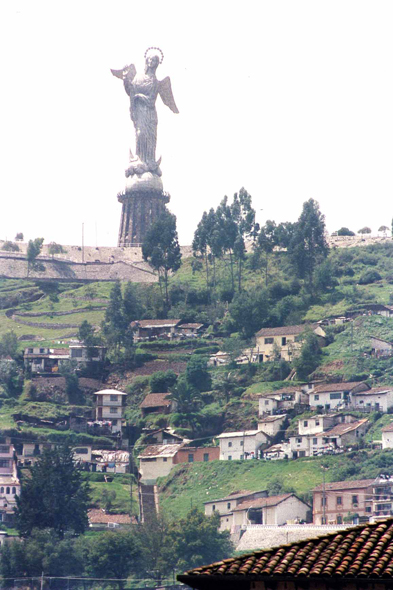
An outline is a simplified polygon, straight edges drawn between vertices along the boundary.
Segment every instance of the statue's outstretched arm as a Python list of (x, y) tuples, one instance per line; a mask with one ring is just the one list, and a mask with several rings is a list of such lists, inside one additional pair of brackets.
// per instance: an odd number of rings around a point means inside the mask
[(174, 113), (179, 113), (178, 109), (175, 102), (172, 91), (170, 78), (166, 77), (161, 81), (159, 81), (158, 86), (158, 91), (164, 104), (170, 108)]
[(132, 83), (134, 78), (136, 74), (136, 69), (133, 63), (129, 65), (120, 70), (115, 70), (111, 69), (111, 73), (116, 77), (123, 80), (125, 89), (128, 95), (133, 94), (133, 88)]

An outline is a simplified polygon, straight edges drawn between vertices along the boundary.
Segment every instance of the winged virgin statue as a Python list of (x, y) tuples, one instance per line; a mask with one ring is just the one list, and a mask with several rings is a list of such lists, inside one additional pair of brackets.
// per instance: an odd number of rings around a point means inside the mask
[(111, 70), (113, 75), (123, 80), (125, 90), (130, 98), (130, 115), (135, 128), (136, 140), (136, 158), (130, 153), (130, 165), (125, 175), (141, 174), (148, 171), (156, 174), (161, 175), (159, 167), (161, 159), (157, 162), (155, 153), (157, 138), (157, 113), (155, 105), (158, 93), (164, 103), (175, 113), (179, 113), (173, 97), (170, 78), (166, 77), (160, 81), (156, 78), (156, 71), (163, 58), (161, 50), (157, 48), (149, 48), (145, 54), (145, 67), (144, 72), (138, 74), (133, 64), (125, 67), (121, 70)]

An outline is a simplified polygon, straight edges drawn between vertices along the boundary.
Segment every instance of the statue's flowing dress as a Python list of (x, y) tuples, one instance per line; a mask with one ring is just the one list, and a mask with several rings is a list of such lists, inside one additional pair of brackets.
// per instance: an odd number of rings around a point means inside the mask
[(130, 97), (131, 101), (130, 108), (131, 118), (135, 126), (136, 138), (136, 154), (142, 162), (149, 163), (155, 163), (155, 156), (157, 136), (157, 126), (158, 120), (155, 105), (158, 92), (158, 81), (154, 74), (144, 74), (139, 75), (137, 74), (129, 85), (132, 85), (132, 88), (126, 86), (126, 90)]

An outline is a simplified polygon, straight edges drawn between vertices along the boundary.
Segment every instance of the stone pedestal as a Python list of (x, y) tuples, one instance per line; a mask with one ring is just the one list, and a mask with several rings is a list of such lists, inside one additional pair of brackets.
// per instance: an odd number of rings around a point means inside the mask
[(122, 204), (122, 209), (118, 241), (118, 247), (140, 247), (144, 240), (146, 233), (162, 214), (165, 210), (165, 205), (170, 201), (170, 195), (161, 191), (134, 191), (119, 194), (118, 199)]
[(135, 164), (126, 170), (126, 187), (123, 193), (118, 194), (118, 199), (122, 204), (122, 209), (118, 241), (118, 247), (139, 247), (142, 245), (147, 232), (150, 228), (165, 211), (165, 205), (170, 201), (170, 196), (163, 191), (162, 181), (159, 175), (153, 172), (148, 171), (137, 174), (134, 170)]

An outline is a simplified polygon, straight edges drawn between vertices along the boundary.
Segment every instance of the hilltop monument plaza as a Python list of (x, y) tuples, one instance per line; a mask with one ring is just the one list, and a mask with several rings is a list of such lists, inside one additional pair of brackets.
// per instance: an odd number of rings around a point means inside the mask
[(129, 165), (125, 171), (126, 183), (124, 191), (118, 194), (118, 199), (122, 204), (122, 209), (118, 240), (118, 247), (130, 247), (141, 246), (147, 232), (151, 226), (163, 213), (166, 205), (170, 199), (170, 195), (163, 190), (162, 173), (160, 168), (161, 158), (156, 162), (157, 125), (158, 121), (155, 103), (159, 94), (165, 105), (175, 113), (179, 113), (174, 100), (169, 76), (160, 81), (156, 78), (156, 71), (163, 58), (163, 53), (159, 48), (151, 47), (145, 53), (145, 67), (143, 73), (137, 73), (135, 66), (132, 64), (120, 70), (111, 70), (113, 75), (123, 80), (125, 90), (130, 99), (130, 116), (135, 129), (136, 142), (135, 155), (130, 151)]

